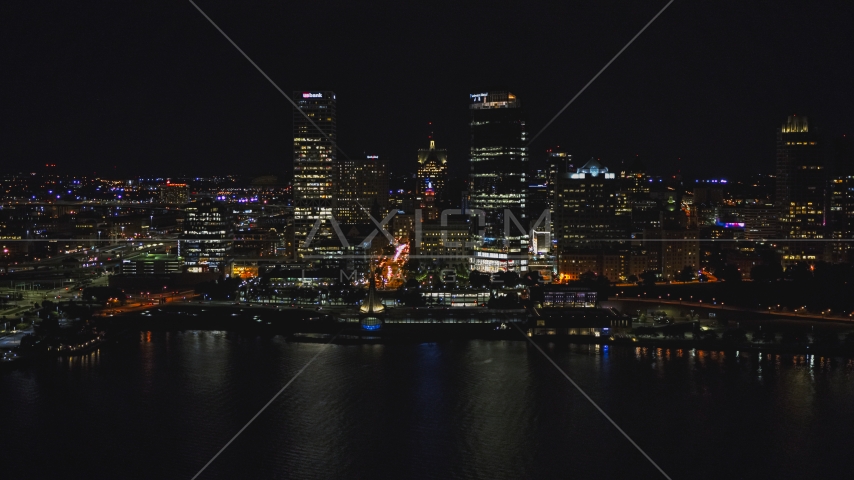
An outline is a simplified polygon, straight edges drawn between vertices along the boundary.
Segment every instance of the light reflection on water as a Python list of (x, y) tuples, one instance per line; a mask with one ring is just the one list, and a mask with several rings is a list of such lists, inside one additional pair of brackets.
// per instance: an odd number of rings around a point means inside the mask
[[(208, 478), (320, 477), (325, 478), (543, 478), (573, 476), (581, 478), (650, 477), (656, 472), (537, 351), (523, 341), (464, 341), (403, 345), (331, 345), (292, 385), (207, 471)], [(0, 375), (0, 412), (15, 412), (6, 416), (0, 450), (17, 459), (37, 448), (54, 453), (38, 463), (7, 462), (6, 470), (14, 477), (42, 478), (63, 467), (69, 476), (92, 478), (189, 478), (323, 346), (313, 343), (289, 343), (282, 337), (261, 337), (222, 331), (146, 332), (126, 343)], [(854, 417), (850, 405), (854, 397), (854, 361), (820, 356), (549, 343), (543, 349), (674, 478), (819, 477), (854, 468), (846, 438)], [(125, 461), (129, 451), (138, 458), (157, 458), (140, 469)], [(95, 470), (86, 459), (93, 450), (103, 459)], [(727, 460), (709, 462), (710, 456)]]

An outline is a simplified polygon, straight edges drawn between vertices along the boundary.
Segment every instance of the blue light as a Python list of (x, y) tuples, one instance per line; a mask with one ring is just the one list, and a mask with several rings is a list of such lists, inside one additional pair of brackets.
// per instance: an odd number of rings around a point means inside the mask
[(362, 327), (365, 330), (374, 331), (372, 330), (377, 330), (380, 328), (380, 324), (373, 325), (369, 325), (363, 324)]

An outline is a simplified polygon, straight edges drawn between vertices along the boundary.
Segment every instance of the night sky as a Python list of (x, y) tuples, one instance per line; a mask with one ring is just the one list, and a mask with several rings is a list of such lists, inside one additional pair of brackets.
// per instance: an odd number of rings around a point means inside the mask
[[(28, 171), (50, 161), (66, 172), (126, 176), (142, 174), (284, 173), (291, 171), (292, 107), (187, 1), (42, 2), (7, 0), (0, 4), (0, 130), (0, 160), (4, 171)], [(448, 148), (452, 172), (465, 172), (468, 143), (468, 94), (494, 86), (506, 86), (524, 102), (532, 134), (540, 129), (667, 1), (515, 2), (298, 2), (197, 0), (198, 5), (286, 91), (331, 89), (337, 93), (339, 146), (352, 157), (367, 151), (385, 157), (394, 171), (414, 170), (417, 149), (426, 145), (431, 120), (438, 146)], [(685, 175), (726, 176), (772, 170), (776, 128), (787, 114), (807, 115), (832, 136), (854, 131), (854, 4), (850, 2), (704, 1), (676, 0), (532, 146), (532, 159), (540, 162), (547, 147), (560, 144), (579, 159), (595, 156), (612, 165), (639, 154), (652, 172), (666, 174), (680, 168)]]

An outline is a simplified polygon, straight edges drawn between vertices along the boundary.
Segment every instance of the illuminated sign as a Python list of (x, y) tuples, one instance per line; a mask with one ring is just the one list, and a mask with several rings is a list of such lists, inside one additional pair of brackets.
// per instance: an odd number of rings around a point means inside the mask
[(324, 94), (320, 93), (316, 93), (304, 92), (302, 95), (303, 98), (322, 98)]
[(485, 99), (488, 95), (488, 93), (479, 93), (477, 94), (470, 94), (470, 97), (473, 103), (481, 103), (485, 101)]
[(377, 159), (380, 157), (377, 155), (367, 155), (366, 158), (369, 159)]

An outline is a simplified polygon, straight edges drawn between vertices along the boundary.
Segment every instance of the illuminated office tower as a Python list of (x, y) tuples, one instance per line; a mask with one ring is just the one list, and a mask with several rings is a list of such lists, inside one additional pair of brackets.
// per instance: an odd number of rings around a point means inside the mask
[(381, 161), (378, 155), (365, 155), (354, 159), (344, 159), (339, 161), (339, 173), (336, 218), (341, 223), (370, 223), (369, 214), (373, 216), (377, 221), (381, 221), (387, 213), (389, 193), (387, 171), (385, 162)]
[(179, 183), (172, 183), (168, 181), (167, 183), (160, 186), (159, 192), (160, 194), (160, 201), (164, 203), (170, 204), (183, 205), (189, 202), (189, 188), (187, 184)]
[(554, 211), (555, 188), (557, 183), (557, 179), (560, 174), (574, 171), (572, 156), (559, 147), (547, 149), (547, 161), (548, 165), (547, 170), (548, 199), (549, 208)]
[(615, 245), (607, 240), (622, 240), (626, 238), (627, 221), (616, 214), (618, 206), (619, 181), (617, 176), (592, 157), (585, 165), (574, 172), (560, 173), (556, 180), (555, 204), (553, 217), (554, 229), (558, 250), (562, 253), (570, 249), (584, 246), (611, 247)]
[[(783, 238), (811, 240), (824, 238), (825, 202), (825, 185), (826, 179), (823, 155), (820, 142), (815, 128), (810, 128), (807, 117), (789, 116), (786, 121), (777, 131), (776, 179), (775, 202), (780, 211), (779, 219)], [(783, 256), (783, 264), (789, 264), (801, 261), (813, 262), (822, 259), (823, 247), (822, 242), (787, 243), (788, 253)]]
[(183, 257), (189, 272), (226, 271), (228, 264), (231, 260), (233, 248), (233, 227), (231, 215), (226, 205), (208, 198), (204, 198), (188, 204), (185, 210), (185, 217), (183, 225), (183, 230), (178, 242), (178, 256)]
[[(320, 92), (294, 92), (294, 99), (306, 116), (295, 109), (293, 117), (294, 143), (294, 176), (293, 187), (294, 209), (294, 238), (295, 252), (299, 257), (310, 253), (310, 247), (303, 247), (308, 235), (318, 220), (331, 217), (337, 204), (338, 168), (336, 161), (336, 144), (337, 140), (336, 117), (336, 97), (334, 92), (324, 91)], [(312, 241), (331, 237), (332, 231), (330, 222), (324, 220)], [(306, 117), (314, 121), (314, 126)]]
[(444, 193), (444, 189), (447, 179), (447, 151), (444, 149), (436, 149), (435, 142), (431, 135), (429, 139), (429, 148), (418, 150), (418, 160), (416, 194), (419, 198), (423, 196), (428, 188), (432, 189), (433, 194), (437, 197), (441, 199)]
[(658, 203), (650, 197), (650, 183), (646, 168), (642, 161), (637, 157), (622, 164), (618, 174), (620, 187), (617, 200), (618, 204), (617, 215), (627, 215), (630, 219), (630, 231), (635, 232), (641, 232), (647, 229), (660, 228), (660, 223)]
[(838, 241), (831, 242), (831, 262), (850, 262), (854, 259), (851, 255), (854, 237), (854, 138), (846, 135), (833, 140), (833, 158), (832, 171), (828, 184), (828, 206), (827, 223), (829, 231), (828, 237)]
[(519, 99), (509, 91), (491, 91), (470, 95), (471, 129), (469, 204), (470, 208), (482, 210), (486, 215), (485, 236), (484, 240), (487, 245), (491, 243), (509, 245), (510, 250), (527, 251), (527, 235), (519, 231), (511, 220), (511, 235), (505, 239), (504, 233), (505, 210), (509, 210), (524, 228), (529, 228), (526, 214), (528, 182), (528, 155), (526, 122)]

